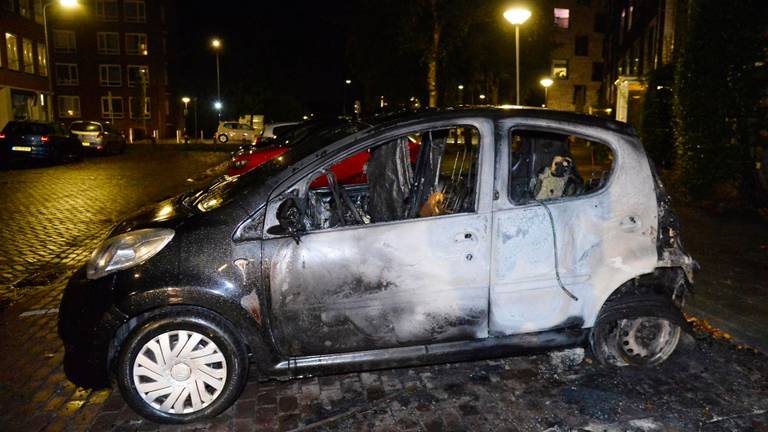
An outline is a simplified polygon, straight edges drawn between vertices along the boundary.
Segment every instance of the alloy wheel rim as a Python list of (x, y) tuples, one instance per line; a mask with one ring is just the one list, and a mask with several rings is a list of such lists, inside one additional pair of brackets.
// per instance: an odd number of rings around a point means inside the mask
[(196, 412), (210, 405), (220, 394), (225, 387), (227, 376), (227, 362), (219, 347), (207, 337), (197, 332), (184, 330), (175, 330), (160, 334), (143, 345), (135, 358), (132, 368), (134, 386), (145, 402), (157, 410), (171, 414), (186, 414)]

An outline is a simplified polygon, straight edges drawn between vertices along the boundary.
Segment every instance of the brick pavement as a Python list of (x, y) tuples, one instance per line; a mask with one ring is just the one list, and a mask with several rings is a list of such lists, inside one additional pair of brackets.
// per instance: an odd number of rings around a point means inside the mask
[[(80, 389), (66, 381), (61, 367), (62, 347), (56, 333), (56, 308), (69, 273), (84, 261), (106, 228), (124, 213), (186, 185), (183, 179), (219, 161), (222, 155), (168, 153), (158, 163), (139, 153), (120, 159), (100, 159), (77, 165), (36, 170), (0, 172), (3, 200), (12, 203), (0, 208), (0, 258), (0, 285), (37, 271), (40, 276), (11, 291), (18, 301), (0, 312), (0, 431), (107, 430), (401, 430), (638, 431), (642, 430), (677, 431), (768, 431), (768, 365), (764, 356), (700, 333), (666, 364), (646, 370), (598, 368), (587, 359), (581, 362), (578, 350), (523, 357), (302, 379), (293, 381), (260, 383), (252, 378), (238, 402), (215, 420), (180, 428), (151, 424), (130, 411), (117, 392)], [(23, 226), (29, 214), (39, 215), (29, 228)], [(31, 191), (27, 202), (18, 190), (23, 187)]]
[[(132, 149), (124, 156), (94, 158), (75, 164), (0, 171), (0, 280), (0, 302), (19, 298), (28, 285), (36, 285), (52, 278), (81, 258), (83, 251), (91, 252), (93, 243), (113, 224), (129, 213), (145, 205), (190, 188), (194, 182), (187, 182), (188, 178), (198, 176), (227, 158), (227, 153), (193, 152), (148, 148)], [(37, 274), (36, 280), (19, 280)]]

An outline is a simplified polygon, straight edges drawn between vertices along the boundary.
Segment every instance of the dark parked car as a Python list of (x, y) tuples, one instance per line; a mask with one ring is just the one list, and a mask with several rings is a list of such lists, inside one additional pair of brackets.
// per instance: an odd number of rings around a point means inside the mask
[(79, 160), (82, 156), (82, 147), (78, 139), (71, 136), (63, 124), (51, 122), (25, 121), (9, 121), (0, 133), (0, 147), (5, 155), (6, 161), (23, 159), (30, 160), (42, 160), (54, 162), (60, 162), (66, 159), (72, 159)]
[(126, 141), (124, 134), (116, 129), (112, 124), (93, 121), (74, 121), (70, 126), (71, 133), (79, 139), (82, 145), (85, 150), (101, 154), (106, 153), (122, 153), (125, 151)]
[[(509, 355), (534, 349), (589, 345), (597, 362), (620, 367), (659, 364), (672, 354), (686, 325), (681, 309), (692, 282), (695, 263), (681, 245), (678, 224), (667, 197), (634, 131), (627, 124), (574, 114), (531, 109), (482, 109), (414, 113), (377, 120), (368, 127), (321, 145), (310, 138), (244, 175), (219, 179), (204, 189), (163, 201), (118, 224), (66, 287), (59, 310), (59, 333), (65, 344), (65, 372), (78, 385), (103, 386), (113, 377), (131, 408), (157, 422), (184, 423), (219, 414), (236, 400), (246, 381), (250, 362), (261, 380)], [(341, 182), (332, 168), (365, 154), (364, 173)]]

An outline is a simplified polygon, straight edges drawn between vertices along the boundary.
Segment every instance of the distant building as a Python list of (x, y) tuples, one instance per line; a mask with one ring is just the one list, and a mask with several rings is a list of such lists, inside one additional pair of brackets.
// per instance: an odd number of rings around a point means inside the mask
[(607, 101), (614, 109), (616, 119), (639, 127), (643, 100), (649, 74), (661, 67), (675, 62), (683, 33), (678, 29), (684, 25), (687, 12), (687, 0), (611, 0), (609, 5), (610, 25), (608, 40), (607, 61), (608, 66), (604, 82)]
[(556, 47), (551, 55), (551, 78), (555, 81), (548, 90), (547, 107), (559, 110), (593, 113), (602, 107), (601, 89), (604, 73), (604, 44), (607, 21), (607, 0), (553, 0), (553, 8), (554, 40)]
[(56, 116), (66, 123), (76, 120), (96, 120), (113, 122), (117, 128), (127, 133), (132, 129), (137, 139), (157, 131), (159, 138), (172, 137), (179, 125), (179, 100), (173, 89), (173, 68), (176, 63), (175, 34), (175, 2), (171, 0), (81, 0), (82, 11), (51, 10), (49, 18), (49, 30)]
[(49, 118), (50, 96), (48, 80), (49, 68), (46, 61), (46, 46), (44, 39), (42, 0), (0, 0), (0, 130), (11, 120), (44, 120)]

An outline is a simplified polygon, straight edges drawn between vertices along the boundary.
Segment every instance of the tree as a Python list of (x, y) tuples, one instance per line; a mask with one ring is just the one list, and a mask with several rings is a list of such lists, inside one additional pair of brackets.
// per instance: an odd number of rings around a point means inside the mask
[(685, 43), (676, 71), (675, 97), (676, 141), (677, 155), (676, 168), (690, 197), (697, 198), (710, 196), (717, 186), (733, 186), (749, 196), (754, 177), (754, 165), (750, 153), (754, 146), (757, 133), (756, 119), (760, 118), (759, 103), (765, 84), (760, 77), (760, 65), (764, 65), (766, 25), (765, 18), (768, 14), (768, 3), (763, 0), (744, 0), (737, 2), (726, 0), (691, 0), (689, 4), (689, 20)]
[(673, 100), (674, 66), (670, 64), (662, 67), (652, 73), (648, 82), (648, 89), (644, 100), (640, 133), (645, 148), (652, 160), (658, 165), (664, 168), (671, 168), (674, 158), (675, 142), (673, 124)]

